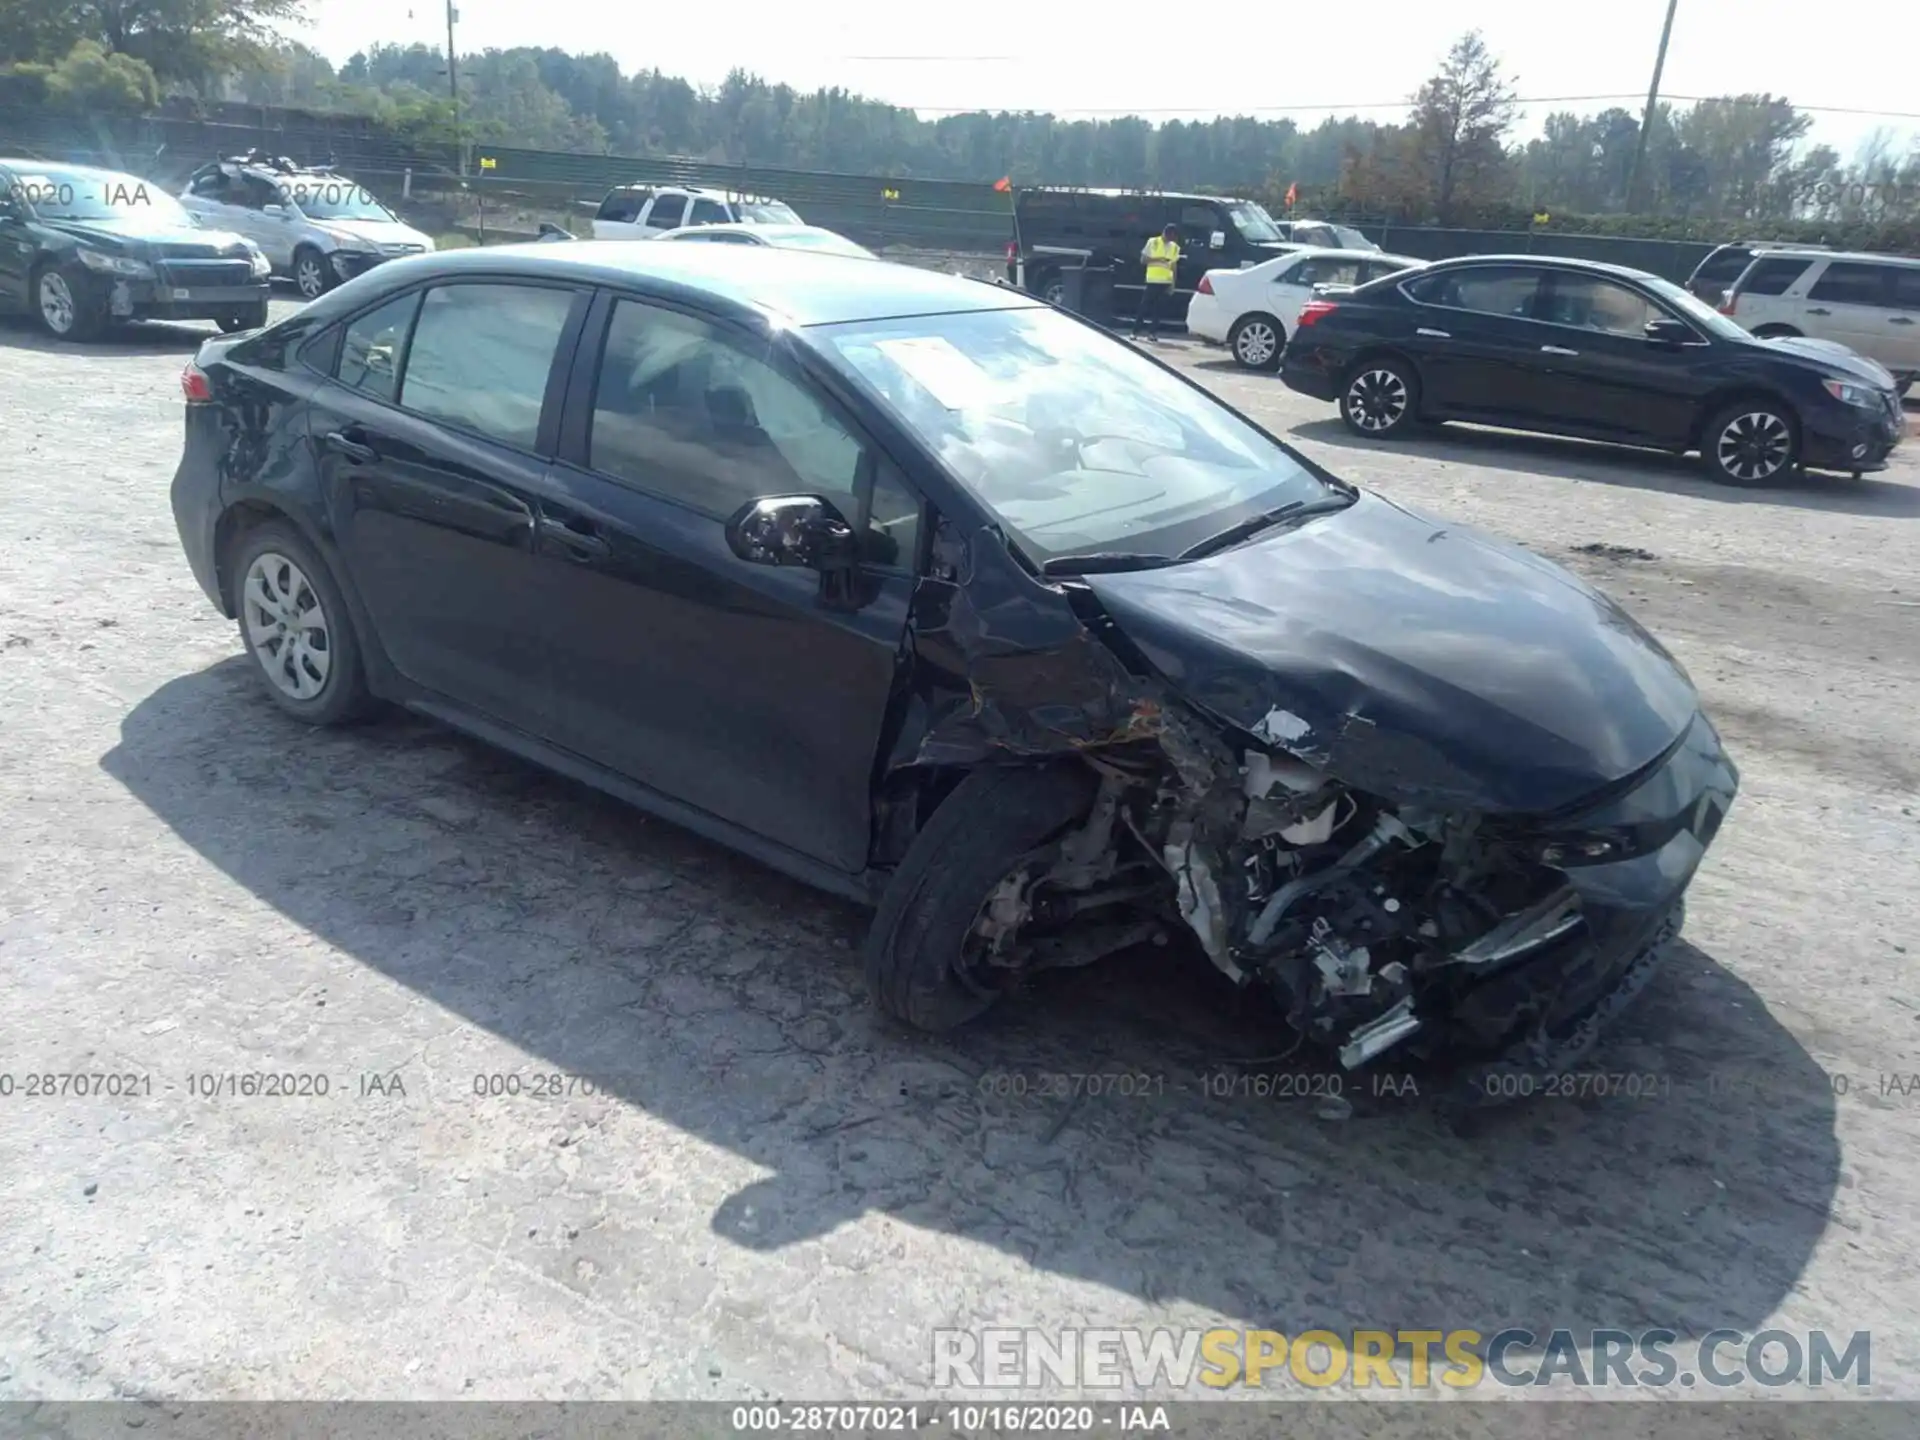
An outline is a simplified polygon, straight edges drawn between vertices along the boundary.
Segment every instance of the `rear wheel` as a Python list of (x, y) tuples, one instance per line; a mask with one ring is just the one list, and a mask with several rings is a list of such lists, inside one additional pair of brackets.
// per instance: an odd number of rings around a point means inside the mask
[(1228, 345), (1237, 364), (1248, 369), (1266, 371), (1278, 367), (1285, 343), (1284, 329), (1279, 321), (1266, 314), (1254, 314), (1237, 319), (1228, 336)]
[(871, 997), (881, 1011), (920, 1030), (949, 1030), (979, 1016), (1017, 981), (1020, 971), (993, 962), (1024, 899), (1034, 866), (1033, 854), (1087, 814), (1097, 787), (1091, 772), (1072, 764), (1046, 768), (990, 767), (972, 772), (943, 802), (910, 847), (881, 900), (865, 944), (865, 966)]
[(1341, 418), (1354, 433), (1369, 438), (1397, 438), (1411, 431), (1416, 423), (1419, 395), (1418, 379), (1411, 366), (1398, 359), (1384, 358), (1363, 362), (1351, 372), (1340, 402)]
[(1730, 404), (1714, 415), (1704, 428), (1701, 449), (1702, 459), (1709, 477), (1721, 483), (1747, 487), (1767, 485), (1791, 471), (1798, 461), (1799, 433), (1797, 422), (1786, 406), (1758, 399)]
[(1066, 287), (1063, 278), (1056, 272), (1047, 272), (1038, 279), (1035, 292), (1045, 303), (1057, 307), (1063, 307), (1066, 300)]
[(241, 637), (269, 697), (285, 712), (313, 726), (339, 725), (359, 718), (371, 708), (357, 637), (343, 597), (324, 562), (303, 537), (285, 521), (271, 521), (242, 533), (227, 571), (234, 577), (234, 601)]

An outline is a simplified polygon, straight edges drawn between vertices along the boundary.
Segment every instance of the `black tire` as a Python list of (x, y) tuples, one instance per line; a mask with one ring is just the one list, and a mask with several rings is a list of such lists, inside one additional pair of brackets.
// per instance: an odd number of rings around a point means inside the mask
[(1058, 271), (1049, 270), (1036, 277), (1031, 293), (1056, 308), (1065, 306), (1065, 281)]
[(1409, 363), (1392, 356), (1360, 361), (1345, 378), (1338, 403), (1341, 418), (1351, 432), (1367, 439), (1398, 439), (1417, 429), (1421, 390), (1417, 373)]
[[(233, 550), (227, 572), (241, 640), (264, 691), (284, 712), (312, 726), (345, 725), (365, 717), (374, 706), (366, 683), (361, 648), (350, 611), (328, 567), (302, 535), (287, 521), (270, 521), (243, 532)], [(267, 569), (274, 569), (273, 556), (291, 563), (313, 596), (314, 606), (301, 608), (304, 615), (320, 614), (326, 658), (324, 675), (311, 695), (299, 696), (269, 673), (280, 652), (258, 644), (260, 620), (247, 584), (256, 561), (265, 560)], [(283, 675), (298, 667), (302, 678), (311, 680), (314, 672), (295, 655), (282, 670)], [(290, 585), (296, 605), (302, 598), (299, 585)]]
[[(1287, 340), (1284, 324), (1269, 314), (1257, 313), (1241, 317), (1234, 324), (1227, 337), (1227, 345), (1237, 365), (1250, 370), (1271, 372), (1279, 367)], [(1257, 358), (1248, 358), (1252, 352)]]
[[(80, 343), (98, 338), (107, 328), (109, 317), (104, 286), (79, 265), (63, 265), (50, 260), (35, 268), (29, 282), (28, 305), (41, 331), (58, 341)], [(51, 276), (68, 299), (69, 321), (63, 329), (48, 313), (49, 306), (41, 288)]]
[(325, 255), (312, 246), (302, 245), (295, 250), (292, 261), (291, 276), (302, 301), (311, 301), (331, 290), (339, 282)]
[(265, 300), (254, 305), (219, 318), (217, 324), (222, 332), (230, 334), (245, 330), (262, 328), (268, 324), (268, 305)]
[(1759, 398), (1726, 404), (1711, 417), (1701, 431), (1700, 452), (1702, 465), (1711, 480), (1732, 486), (1750, 488), (1769, 485), (1794, 473), (1799, 463), (1800, 427), (1791, 407), (1778, 402)]
[(880, 1011), (919, 1030), (947, 1031), (978, 1017), (1004, 992), (989, 979), (968, 977), (961, 968), (962, 948), (988, 895), (1026, 855), (1087, 814), (1098, 786), (1092, 773), (1075, 763), (1038, 768), (990, 766), (972, 772), (954, 789), (913, 842), (882, 898), (865, 943), (865, 966), (871, 999)]

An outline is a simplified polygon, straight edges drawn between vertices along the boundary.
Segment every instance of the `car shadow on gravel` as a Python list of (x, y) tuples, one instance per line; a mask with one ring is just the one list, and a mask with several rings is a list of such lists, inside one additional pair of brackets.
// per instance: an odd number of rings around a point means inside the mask
[(217, 337), (221, 332), (210, 323), (203, 325), (167, 322), (142, 322), (113, 326), (96, 340), (76, 342), (56, 340), (39, 329), (30, 318), (8, 317), (0, 320), (0, 348), (53, 353), (84, 358), (103, 358), (125, 356), (147, 356), (170, 350), (191, 355), (206, 340)]
[[(602, 1092), (770, 1171), (719, 1205), (710, 1222), (719, 1238), (755, 1250), (848, 1243), (834, 1232), (872, 1213), (1007, 1252), (1038, 1271), (1156, 1302), (1186, 1302), (1265, 1328), (1479, 1328), (1759, 1329), (1787, 1298), (1823, 1235), (1841, 1174), (1835, 1122), (1835, 1084), (1721, 958), (1684, 945), (1581, 1075), (1459, 1132), (1426, 1093), (1351, 1081), (1295, 1051), (1270, 1014), (1175, 946), (1045, 977), (978, 1026), (943, 1039), (910, 1035), (871, 1017), (857, 958), (864, 916), (660, 822), (427, 722), (396, 715), (351, 731), (307, 732), (272, 710), (239, 657), (172, 681), (131, 710), (102, 766), (200, 857), (324, 943), (525, 1052), (529, 1068), (592, 1077)], [(598, 1165), (615, 1214), (599, 1232), (602, 1293), (645, 1293), (658, 1283), (616, 1244), (622, 1215), (647, 1182), (591, 1140), (568, 1151), (568, 1165)], [(940, 1293), (932, 1277), (889, 1277), (868, 1233), (846, 1282)], [(1025, 1323), (993, 1312), (991, 1296), (954, 1297), (951, 1324)], [(361, 1068), (350, 1038), (343, 1053), (275, 1055), (276, 1062)], [(902, 1365), (927, 1364), (926, 1336), (902, 1338)], [(555, 1266), (531, 1239), (516, 1264)]]
[(1694, 458), (1598, 443), (1452, 424), (1433, 427), (1418, 436), (1396, 441), (1370, 441), (1354, 435), (1337, 418), (1295, 424), (1290, 433), (1304, 440), (1385, 454), (1452, 460), (1488, 468), (1670, 493), (1678, 490), (1699, 498), (1746, 505), (1761, 504), (1806, 510), (1903, 518), (1920, 517), (1920, 487), (1873, 474), (1856, 481), (1845, 475), (1811, 474), (1768, 487), (1742, 488), (1707, 481)]

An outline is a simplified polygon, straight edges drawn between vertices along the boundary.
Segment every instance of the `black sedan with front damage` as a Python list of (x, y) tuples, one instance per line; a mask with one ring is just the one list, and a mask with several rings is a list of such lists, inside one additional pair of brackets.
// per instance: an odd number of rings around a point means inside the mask
[(932, 1030), (970, 1020), (1039, 969), (1078, 964), (1183, 931), (1221, 972), (1274, 993), (1292, 1024), (1353, 1067), (1418, 1059), (1483, 1066), (1565, 1064), (1642, 984), (1680, 924), (1683, 894), (1734, 797), (1738, 777), (1681, 666), (1615, 604), (1565, 571), (1499, 540), (1417, 514), (1329, 476), (1181, 376), (1077, 319), (1003, 288), (841, 257), (733, 247), (529, 245), (402, 260), (355, 280), (260, 334), (208, 342), (184, 374), (186, 443), (172, 502), (195, 577), (238, 630), (267, 696), (300, 721), (344, 723), (381, 698), (443, 720), (877, 910), (865, 954), (873, 997), (888, 1014)]
[(0, 158), (0, 308), (26, 311), (52, 338), (70, 341), (93, 340), (113, 323), (146, 320), (214, 320), (227, 332), (264, 326), (268, 318), (269, 262), (256, 246), (238, 234), (202, 228), (189, 212), (161, 189), (128, 173)]
[(1767, 485), (1802, 467), (1859, 473), (1883, 468), (1906, 432), (1894, 377), (1879, 364), (1831, 342), (1798, 338), (1758, 339), (1681, 288), (1645, 272), (1590, 261), (1533, 257), (1467, 257), (1309, 302), (1301, 311), (1283, 362), (1282, 380), (1304, 394), (1336, 402), (1347, 428), (1368, 438), (1401, 438), (1423, 423), (1458, 420), (1699, 455), (1708, 477), (1732, 485)]

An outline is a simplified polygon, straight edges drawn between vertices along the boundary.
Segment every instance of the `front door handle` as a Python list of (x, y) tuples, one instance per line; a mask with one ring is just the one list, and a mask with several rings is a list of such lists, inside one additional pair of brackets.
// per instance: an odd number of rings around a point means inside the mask
[(378, 452), (370, 446), (354, 439), (339, 430), (324, 434), (323, 446), (357, 464), (373, 464), (379, 460)]
[(1815, 307), (1807, 310), (1806, 313), (1810, 315), (1823, 316), (1829, 316), (1831, 312), (1826, 308)]
[(1889, 323), (1897, 325), (1909, 326), (1915, 323), (1911, 317), (1903, 316), (1892, 317)]
[(1542, 345), (1541, 353), (1567, 357), (1578, 357), (1579, 351), (1552, 345)]
[(1416, 334), (1421, 337), (1447, 339), (1452, 338), (1449, 332), (1441, 330), (1423, 327), (1416, 330)]

